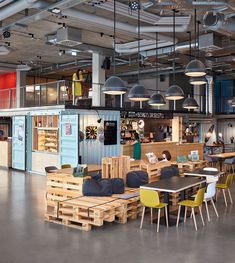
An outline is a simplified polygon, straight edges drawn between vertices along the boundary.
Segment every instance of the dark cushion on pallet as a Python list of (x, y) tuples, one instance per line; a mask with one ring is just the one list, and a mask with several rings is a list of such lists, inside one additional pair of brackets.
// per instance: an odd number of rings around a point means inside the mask
[(147, 184), (149, 181), (148, 177), (148, 173), (143, 171), (129, 171), (127, 175), (127, 179), (126, 183), (128, 187), (133, 188), (138, 188), (142, 185)]
[(179, 171), (178, 167), (174, 166), (168, 166), (170, 167), (165, 167), (161, 169), (161, 172), (160, 179), (163, 179), (170, 178), (170, 177), (179, 175)]
[(54, 166), (47, 166), (49, 167), (45, 167), (46, 174), (47, 173), (51, 173), (55, 171), (53, 170), (58, 170), (58, 168)]
[(123, 194), (125, 190), (125, 187), (124, 180), (120, 178), (114, 178), (110, 179), (112, 186), (112, 190), (113, 194)]
[(112, 185), (110, 181), (111, 180), (105, 179), (98, 181), (97, 181), (93, 179), (86, 179), (83, 184), (83, 186), (82, 191), (84, 196), (111, 196), (113, 192), (112, 191)]

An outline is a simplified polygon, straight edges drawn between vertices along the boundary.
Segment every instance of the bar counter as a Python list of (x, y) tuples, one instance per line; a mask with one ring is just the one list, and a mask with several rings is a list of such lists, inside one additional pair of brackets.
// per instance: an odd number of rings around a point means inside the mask
[[(145, 154), (150, 152), (154, 152), (157, 157), (162, 157), (162, 152), (165, 150), (169, 151), (172, 157), (172, 161), (176, 161), (176, 157), (179, 155), (184, 155), (188, 156), (189, 153), (194, 150), (198, 150), (200, 160), (203, 160), (203, 143), (186, 143), (180, 144), (176, 142), (151, 142), (149, 143), (141, 143), (141, 159), (143, 160), (147, 160), (147, 158)], [(121, 145), (121, 153), (124, 155), (128, 155), (132, 157), (133, 157), (133, 145), (125, 144), (127, 145)]]
[(12, 145), (11, 141), (0, 141), (0, 166), (6, 168), (10, 168), (12, 165)]

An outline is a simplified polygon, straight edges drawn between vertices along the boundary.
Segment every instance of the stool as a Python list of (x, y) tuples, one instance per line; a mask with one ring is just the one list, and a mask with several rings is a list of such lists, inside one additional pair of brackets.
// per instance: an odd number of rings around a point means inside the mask
[(230, 173), (231, 169), (233, 174), (234, 174), (235, 168), (235, 157), (231, 158), (229, 158), (225, 159), (224, 164), (224, 171), (227, 172), (229, 170)]

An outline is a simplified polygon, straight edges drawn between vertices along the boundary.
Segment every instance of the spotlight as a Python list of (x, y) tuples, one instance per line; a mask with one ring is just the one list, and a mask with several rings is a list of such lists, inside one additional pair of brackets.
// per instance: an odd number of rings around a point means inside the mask
[(71, 55), (73, 56), (77, 56), (77, 52), (75, 51), (71, 51)]
[(65, 54), (65, 50), (59, 50), (59, 56), (63, 56), (61, 55)]
[(102, 118), (99, 118), (97, 121), (97, 123), (101, 123), (102, 122)]
[(9, 38), (11, 37), (11, 33), (10, 32), (6, 30), (6, 31), (3, 32), (3, 35), (4, 39)]
[(139, 1), (133, 0), (135, 1), (130, 1), (129, 4), (130, 9), (132, 10), (136, 10), (140, 9), (140, 5)]
[(30, 39), (34, 39), (34, 34), (30, 33), (28, 35), (32, 38)]
[(60, 14), (61, 12), (60, 8), (56, 7), (54, 8), (50, 10), (48, 10), (52, 13), (56, 14)]

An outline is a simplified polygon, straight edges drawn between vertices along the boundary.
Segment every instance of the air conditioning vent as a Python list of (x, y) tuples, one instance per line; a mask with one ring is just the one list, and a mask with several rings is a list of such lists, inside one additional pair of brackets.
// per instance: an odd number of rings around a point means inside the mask
[(81, 30), (77, 29), (78, 28), (68, 27), (64, 27), (66, 28), (61, 28), (57, 30), (56, 39), (57, 37), (56, 43), (65, 46), (72, 47), (76, 46), (80, 44), (82, 44), (81, 39)]

